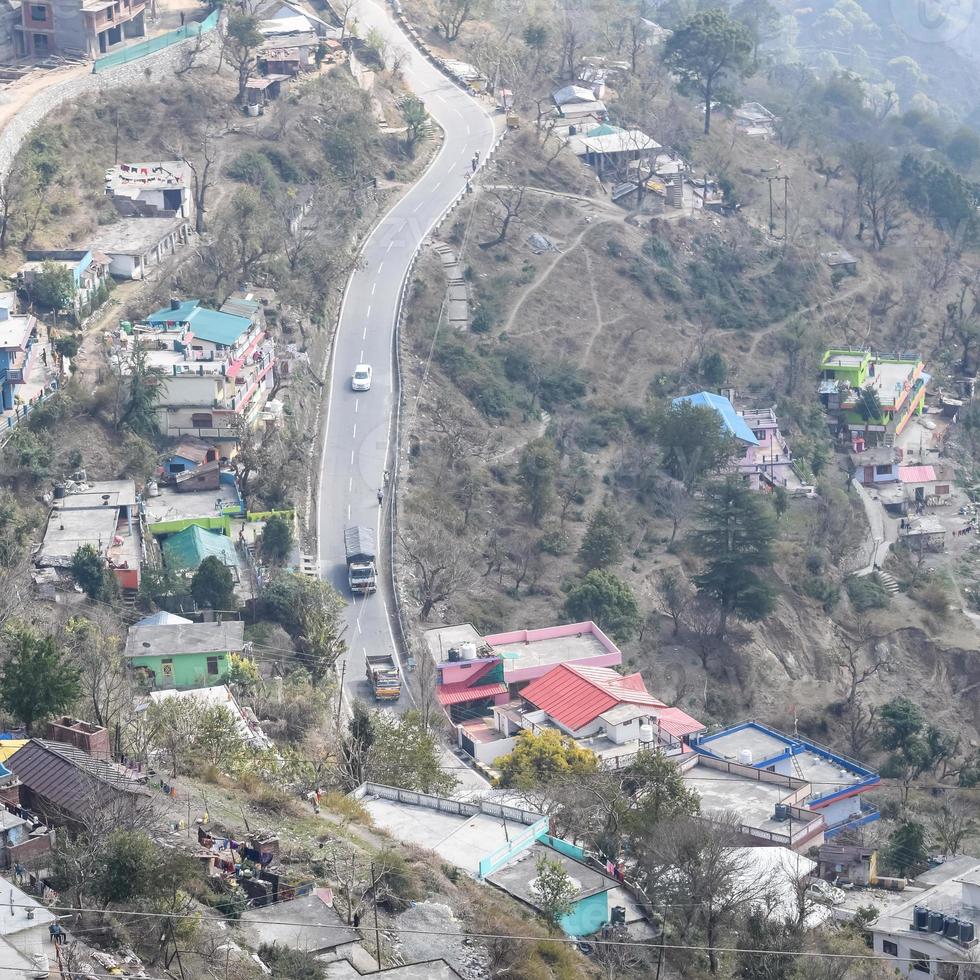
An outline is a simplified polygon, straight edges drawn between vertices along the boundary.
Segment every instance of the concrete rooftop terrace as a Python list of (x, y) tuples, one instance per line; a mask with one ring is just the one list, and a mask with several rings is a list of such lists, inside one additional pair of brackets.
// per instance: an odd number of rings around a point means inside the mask
[(601, 892), (609, 891), (616, 887), (616, 881), (561, 852), (541, 844), (534, 844), (509, 862), (487, 877), (488, 881), (534, 908), (540, 909), (540, 901), (533, 891), (533, 886), (537, 880), (537, 861), (542, 857), (561, 864), (576, 890), (575, 899), (579, 900)]
[(486, 860), (491, 857), (498, 858), (517, 842), (547, 826), (547, 817), (508, 804), (485, 801), (468, 802), (450, 800), (379, 784), (365, 783), (352, 794), (370, 815), (375, 825), (403, 843), (410, 843), (432, 851), (448, 862), (476, 876), (481, 872), (481, 864), (486, 866), (484, 873), (489, 873), (493, 866)]
[(176, 233), (187, 221), (182, 218), (152, 217), (123, 218), (99, 229), (91, 244), (91, 248), (110, 254), (141, 254), (156, 246), (170, 235)]
[[(736, 820), (743, 835), (775, 844), (786, 844), (794, 848), (805, 844), (822, 842), (825, 826), (821, 813), (801, 808), (801, 803), (809, 796), (810, 786), (802, 779), (717, 759), (698, 753), (680, 756), (677, 763), (685, 784), (699, 794), (702, 816), (717, 820), (731, 814)], [(787, 820), (777, 820), (774, 815), (777, 803), (789, 807)]]
[(482, 637), (470, 623), (427, 630), (425, 636), (431, 655), (438, 664), (449, 661), (449, 650), (469, 642), (489, 649), (490, 654), (502, 657), (506, 682), (511, 683), (532, 679), (546, 672), (548, 668), (563, 663), (614, 666), (622, 663), (622, 652), (593, 622), (583, 622), (529, 630), (518, 630)]
[(781, 762), (778, 771), (803, 779), (811, 785), (811, 799), (815, 800), (835, 794), (877, 778), (875, 773), (851, 761), (821, 750), (804, 739), (787, 736), (756, 723), (749, 723), (712, 735), (703, 736), (696, 740), (696, 748), (727, 761), (761, 768), (777, 760)]
[(229, 484), (221, 484), (218, 489), (182, 492), (178, 492), (171, 486), (159, 485), (159, 496), (145, 498), (143, 508), (148, 526), (159, 523), (208, 517), (212, 518), (221, 516), (223, 511), (241, 507), (241, 501), (236, 492), (235, 487)]
[(701, 810), (705, 815), (716, 817), (728, 813), (736, 814), (740, 822), (751, 827), (784, 834), (787, 830), (786, 822), (778, 822), (773, 819), (776, 804), (784, 801), (789, 792), (785, 786), (754, 781), (740, 775), (697, 766), (683, 773), (683, 778), (688, 787), (697, 791), (701, 800)]

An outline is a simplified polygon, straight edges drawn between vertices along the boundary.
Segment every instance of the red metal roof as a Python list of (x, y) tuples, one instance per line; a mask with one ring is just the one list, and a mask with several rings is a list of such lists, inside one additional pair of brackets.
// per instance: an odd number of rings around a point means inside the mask
[(904, 483), (926, 483), (936, 481), (935, 471), (933, 466), (923, 465), (925, 466), (900, 466), (898, 469), (899, 480)]
[(468, 682), (455, 683), (457, 684), (441, 685), (436, 687), (437, 698), (443, 707), (496, 696), (507, 693), (508, 689), (506, 685), (501, 683), (478, 686), (470, 686)]
[(658, 719), (660, 728), (677, 739), (681, 739), (685, 736), (706, 730), (706, 726), (676, 707), (666, 707), (658, 712)]
[(608, 668), (579, 666), (561, 664), (539, 677), (521, 691), (521, 696), (573, 733), (588, 724), (604, 712), (621, 703), (665, 707), (661, 702), (646, 691), (642, 677), (639, 673), (623, 676)]

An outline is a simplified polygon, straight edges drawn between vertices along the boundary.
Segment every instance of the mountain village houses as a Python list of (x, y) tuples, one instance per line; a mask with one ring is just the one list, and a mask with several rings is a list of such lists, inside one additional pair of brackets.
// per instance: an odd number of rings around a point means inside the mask
[(197, 300), (173, 301), (169, 307), (150, 314), (144, 322), (126, 326), (120, 331), (118, 357), (124, 371), (130, 367), (137, 343), (145, 357), (147, 367), (158, 376), (162, 393), (157, 405), (159, 429), (163, 435), (177, 438), (188, 435), (211, 440), (227, 450), (223, 455), (232, 456), (241, 432), (256, 425), (275, 382), (276, 350), (267, 329), (264, 306), (248, 293), (236, 294), (218, 311), (205, 308)]
[(148, 382), (158, 388), (156, 407), (159, 430), (172, 441), (155, 477), (141, 487), (130, 481), (89, 481), (83, 472), (56, 483), (44, 535), (34, 555), (34, 581), (42, 597), (70, 603), (75, 595), (71, 570), (75, 553), (83, 546), (93, 547), (113, 572), (125, 596), (137, 592), (144, 566), (161, 566), (179, 576), (190, 578), (207, 557), (217, 557), (230, 571), (243, 600), (254, 594), (262, 574), (254, 549), (263, 524), (248, 514), (233, 462), (241, 435), (255, 428), (275, 428), (281, 421), (281, 403), (268, 399), (275, 382), (276, 353), (265, 314), (274, 298), (245, 291), (232, 295), (221, 310), (209, 310), (195, 300), (177, 301), (134, 324), (124, 321), (116, 335), (112, 356), (123, 376), (133, 370), (137, 350)]

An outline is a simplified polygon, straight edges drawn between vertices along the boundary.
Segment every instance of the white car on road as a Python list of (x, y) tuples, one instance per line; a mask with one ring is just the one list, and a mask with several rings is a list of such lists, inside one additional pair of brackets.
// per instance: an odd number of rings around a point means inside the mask
[(371, 366), (366, 364), (358, 364), (355, 369), (352, 378), (352, 390), (357, 391), (367, 391), (371, 388), (373, 372)]

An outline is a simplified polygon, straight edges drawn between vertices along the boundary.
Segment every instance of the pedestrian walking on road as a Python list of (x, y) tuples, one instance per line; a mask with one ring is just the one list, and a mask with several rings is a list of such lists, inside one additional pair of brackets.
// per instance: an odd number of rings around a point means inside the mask
[(390, 474), (388, 469), (385, 469), (383, 475), (383, 483), (386, 488), (388, 486)]
[(384, 495), (383, 490), (379, 488), (377, 492), (378, 504), (382, 506), (383, 500)]

